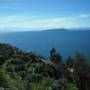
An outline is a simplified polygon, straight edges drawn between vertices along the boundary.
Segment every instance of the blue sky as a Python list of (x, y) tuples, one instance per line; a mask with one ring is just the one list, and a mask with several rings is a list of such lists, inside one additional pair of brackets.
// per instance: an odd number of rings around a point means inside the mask
[(0, 0), (0, 29), (3, 30), (35, 30), (45, 29), (58, 28), (62, 28), (85, 27), (90, 27), (90, 0)]

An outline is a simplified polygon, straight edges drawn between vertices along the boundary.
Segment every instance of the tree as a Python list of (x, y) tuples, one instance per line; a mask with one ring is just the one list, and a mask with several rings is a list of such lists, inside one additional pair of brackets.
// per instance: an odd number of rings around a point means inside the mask
[(75, 72), (75, 80), (77, 85), (79, 89), (80, 90), (90, 90), (90, 65), (87, 64), (87, 60), (86, 59), (82, 54), (78, 52), (76, 55), (76, 63), (74, 68)]
[(74, 60), (70, 55), (66, 61), (66, 64), (68, 68), (73, 68), (74, 66)]
[(58, 64), (62, 61), (62, 59), (61, 55), (57, 52), (55, 48), (52, 48), (50, 51), (50, 60), (55, 63)]

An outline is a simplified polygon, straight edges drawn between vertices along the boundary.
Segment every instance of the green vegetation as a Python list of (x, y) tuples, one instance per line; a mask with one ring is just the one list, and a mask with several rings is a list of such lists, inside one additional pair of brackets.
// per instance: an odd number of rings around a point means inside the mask
[(67, 60), (63, 60), (62, 56), (57, 52), (55, 48), (52, 48), (50, 51), (50, 60), (47, 61), (44, 57), (38, 54), (31, 52), (24, 52), (15, 47), (13, 47), (7, 44), (0, 44), (0, 90), (90, 90), (90, 64), (86, 58), (80, 53), (76, 53), (76, 56), (72, 58), (70, 55)]

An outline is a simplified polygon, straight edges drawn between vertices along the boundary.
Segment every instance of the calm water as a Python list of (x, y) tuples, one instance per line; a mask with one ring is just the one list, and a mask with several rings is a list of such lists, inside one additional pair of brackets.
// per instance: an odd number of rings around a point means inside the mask
[(49, 57), (49, 52), (50, 48), (55, 47), (58, 51), (59, 52), (60, 52), (62, 56), (66, 58), (70, 55), (74, 55), (77, 50), (78, 52), (78, 50), (85, 54), (86, 56), (90, 57), (90, 31), (88, 30), (85, 31), (85, 30), (81, 31), (41, 31), (25, 32), (21, 32), (5, 33), (1, 33), (0, 36), (0, 43), (7, 43), (17, 47), (23, 50), (32, 51), (37, 52), (43, 55), (44, 56)]

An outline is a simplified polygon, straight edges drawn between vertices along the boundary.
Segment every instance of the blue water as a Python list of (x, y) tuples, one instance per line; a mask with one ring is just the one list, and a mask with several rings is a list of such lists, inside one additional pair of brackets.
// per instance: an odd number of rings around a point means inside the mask
[(74, 55), (76, 51), (80, 51), (81, 52), (87, 56), (90, 57), (90, 31), (88, 30), (84, 30), (82, 31), (78, 30), (76, 31), (70, 30), (66, 31), (42, 31), (22, 32), (2, 33), (0, 35), (0, 43), (7, 43), (17, 47), (23, 50), (27, 51), (31, 51), (39, 53), (48, 58), (49, 56), (49, 52), (50, 48), (55, 47), (58, 51), (59, 52), (60, 52), (62, 56), (66, 58), (71, 55)]

